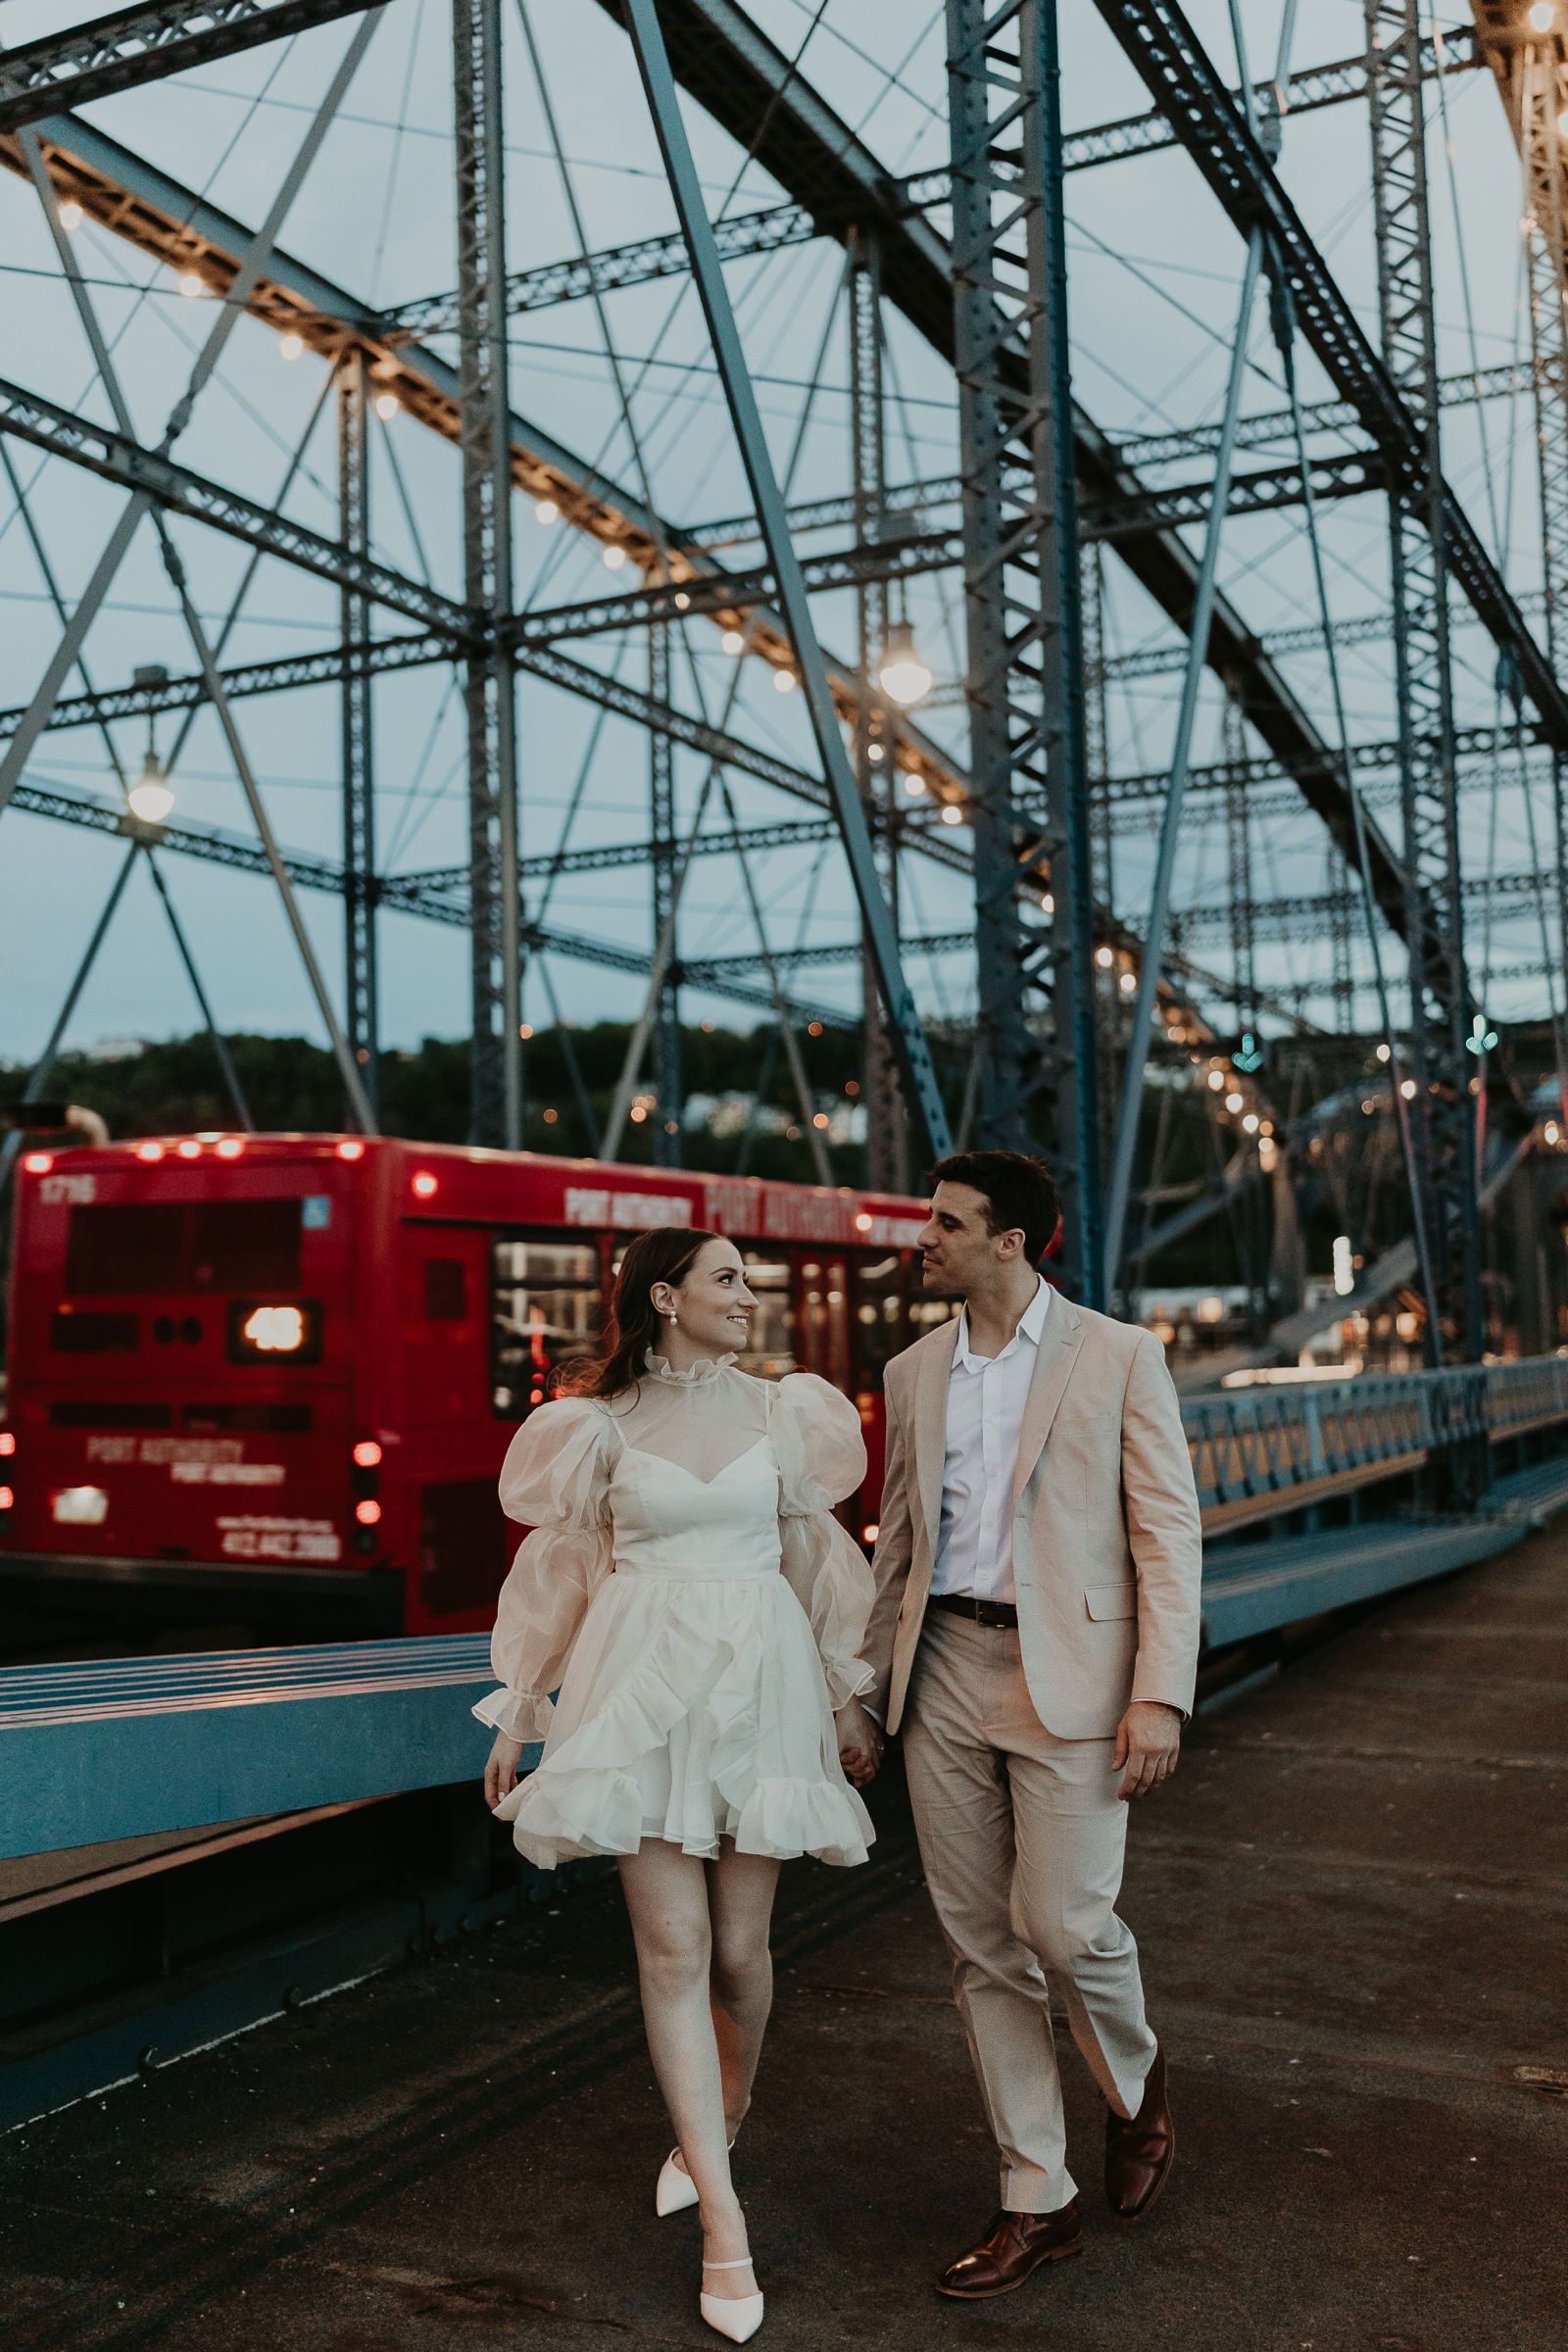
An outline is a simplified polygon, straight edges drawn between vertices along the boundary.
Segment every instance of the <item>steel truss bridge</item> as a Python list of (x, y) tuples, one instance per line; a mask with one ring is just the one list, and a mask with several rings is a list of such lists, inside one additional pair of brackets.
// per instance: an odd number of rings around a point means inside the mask
[[(0, 379), (0, 446), (18, 502), (20, 456), (91, 473), (122, 499), (122, 521), (74, 610), (65, 608), (32, 512), (22, 516), (59, 607), (59, 648), (0, 718), (0, 806), (125, 839), (128, 859), (176, 854), (268, 879), (283, 897), (359, 1125), (375, 1127), (378, 921), (390, 909), (471, 934), (473, 1140), (521, 1143), (520, 985), (528, 958), (575, 958), (628, 974), (645, 993), (661, 1154), (680, 1152), (679, 989), (695, 985), (793, 1027), (848, 1015), (800, 992), (817, 967), (861, 965), (868, 1183), (907, 1183), (911, 1155), (963, 1137), (1045, 1152), (1063, 1192), (1066, 1285), (1089, 1303), (1120, 1302), (1132, 1234), (1105, 1204), (1118, 1066), (1131, 1058), (1134, 1130), (1144, 1062), (1191, 1062), (1269, 1020), (1316, 1037), (1309, 1002), (1347, 1026), (1381, 988), (1387, 1057), (1396, 1061), (1429, 1361), (1473, 1362), (1483, 1350), (1482, 1127), (1475, 1041), (1500, 976), (1542, 978), (1562, 1048), (1567, 704), (1557, 661), (1568, 549), (1568, 374), (1559, 114), (1568, 100), (1568, 49), (1511, 0), (1487, 0), (1438, 32), (1415, 0), (1367, 0), (1357, 55), (1265, 74), (1208, 55), (1172, 0), (1095, 0), (1148, 102), (1119, 120), (1065, 132), (1056, 0), (953, 0), (947, 12), (947, 160), (901, 175), (733, 0), (596, 0), (634, 51), (682, 225), (605, 249), (509, 266), (503, 0), (451, 0), (458, 284), (379, 309), (286, 250), (285, 217), (393, 0), (155, 0), (0, 53), (0, 159), (45, 214), (100, 379), (83, 413)], [(1202, 182), (1266, 296), (1287, 385), (1309, 358), (1330, 395), (1135, 436), (1105, 429), (1074, 394), (1065, 211), (1075, 175), (1164, 151)], [(269, 218), (241, 222), (77, 109), (342, 21), (308, 134)], [(1531, 348), (1511, 364), (1440, 375), (1434, 320), (1432, 105), (1488, 73), (1500, 93), (1524, 171)], [(721, 270), (825, 241), (841, 247), (849, 349), (847, 490), (801, 499), (773, 480)], [(694, 277), (753, 496), (749, 510), (686, 525), (657, 510), (606, 321), (607, 305), (636, 286)], [(323, 364), (337, 419), (337, 529), (314, 529), (272, 505), (184, 464), (175, 445), (240, 319), (261, 322)], [(645, 734), (650, 814), (625, 842), (521, 850), (514, 693), (520, 672)], [(377, 680), (444, 669), (464, 697), (469, 826), (466, 863), (383, 871), (375, 837)], [(82, 219), (206, 293), (216, 325), (157, 447), (135, 437), (69, 232)], [(1272, 523), (1297, 535), (1354, 506), (1386, 524), (1391, 603), (1260, 630), (1213, 578), (1221, 535)], [(226, 665), (188, 594), (171, 524), (209, 529), (336, 594), (332, 641)], [(1381, 326), (1369, 337), (1276, 171), (1296, 116), (1350, 105), (1367, 117)], [(634, 449), (633, 488), (517, 410), (508, 325), (569, 304), (594, 311)], [(323, 685), (338, 695), (343, 857), (301, 856), (275, 840), (235, 706)], [(1506, 401), (1528, 406), (1538, 446), (1544, 580), (1515, 596), (1444, 466), (1443, 416)], [(371, 414), (385, 403), (459, 453), (462, 580), (390, 565), (369, 518)], [(215, 711), (255, 819), (251, 835), (131, 814), (115, 728)], [(90, 627), (136, 529), (154, 530), (192, 643), (189, 669), (104, 688), (87, 667)], [(1109, 757), (1108, 700), (1203, 667), (1224, 689), (1225, 757), (1132, 770)], [(1113, 844), (1156, 832), (1183, 801), (1227, 829), (1227, 901), (1166, 909), (1118, 898)], [(891, 479), (887, 321), (896, 314), (956, 391), (959, 465), (941, 476)], [(703, 629), (805, 698), (815, 756), (783, 758), (736, 701), (713, 712), (682, 681), (683, 647)], [(885, 642), (925, 582), (961, 606), (962, 672), (906, 710), (877, 682)], [(613, 592), (518, 609), (512, 524), (520, 498), (603, 552)], [(788, 945), (769, 934), (769, 858), (842, 857), (860, 911), (857, 936)], [(1459, 806), (1506, 769), (1543, 796), (1547, 836), (1531, 864), (1465, 870)], [(704, 111), (779, 190), (779, 201), (710, 220), (697, 202), (676, 92)], [(549, 918), (559, 877), (633, 867), (650, 875), (652, 952)], [(1220, 1056), (1242, 1102), (1214, 1210), (1291, 1177), (1301, 1114), (1280, 1115), (1271, 1170), (1251, 1135), (1272, 1105), (1255, 1063)], [(918, 974), (956, 956), (973, 984), (962, 1105), (937, 1089), (906, 962)], [(687, 865), (716, 856), (738, 866), (759, 936), (747, 953), (698, 955), (679, 914)], [(1340, 729), (1337, 662), (1383, 647), (1393, 666), (1393, 730), (1355, 741)], [(1291, 990), (1258, 979), (1258, 938), (1331, 941), (1334, 977)], [(84, 727), (103, 741), (118, 799), (60, 784), (43, 767), (55, 739)], [(1268, 830), (1300, 819), (1318, 843), (1324, 886), (1263, 887)], [(1107, 647), (1106, 579), (1125, 574), (1169, 625), (1162, 643)], [(929, 866), (973, 885), (973, 926), (940, 930), (911, 917), (913, 878)], [(346, 968), (329, 986), (294, 902), (297, 890), (334, 893), (345, 909)], [(1454, 664), (1483, 660), (1499, 682), (1491, 725), (1456, 711)], [(675, 751), (709, 763), (698, 826), (679, 832)], [(821, 645), (808, 600), (853, 598), (856, 644)], [(1491, 923), (1521, 910), (1539, 917), (1540, 952), (1492, 954)], [(793, 803), (789, 815), (738, 814), (733, 777)], [(1499, 1080), (1492, 1138), (1530, 1120)], [(1190, 961), (1217, 942), (1221, 972)]]

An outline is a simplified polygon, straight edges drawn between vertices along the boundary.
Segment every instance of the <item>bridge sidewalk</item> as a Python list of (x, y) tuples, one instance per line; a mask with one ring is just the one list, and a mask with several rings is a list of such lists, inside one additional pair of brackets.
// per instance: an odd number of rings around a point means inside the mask
[[(777, 2013), (736, 2168), (770, 2306), (760, 2344), (790, 2352), (1054, 2344), (1082, 2352), (1532, 2352), (1560, 2339), (1568, 2268), (1560, 2222), (1568, 2144), (1564, 1949), (1568, 1889), (1568, 1542), (1546, 1533), (1446, 1584), (1403, 1594), (1266, 1688), (1195, 1724), (1177, 1783), (1136, 1814), (1124, 1909), (1140, 1937), (1154, 2021), (1169, 2044), (1180, 2149), (1170, 2191), (1145, 2226), (1116, 2230), (1098, 2190), (1102, 2108), (1074, 2052), (1063, 2063), (1089, 2251), (1011, 2297), (979, 2307), (940, 2302), (928, 2280), (992, 2213), (996, 2177), (897, 1780), (877, 1795), (883, 1838), (867, 1871), (788, 1870), (779, 1906)], [(462, 1942), (0, 2141), (0, 2289), (8, 2349), (149, 2345), (168, 2352), (565, 2351), (714, 2342), (697, 2320), (695, 2217), (655, 2222), (651, 2187), (666, 2135), (641, 2040), (628, 1941), (614, 1885), (596, 1880), (519, 1921)]]

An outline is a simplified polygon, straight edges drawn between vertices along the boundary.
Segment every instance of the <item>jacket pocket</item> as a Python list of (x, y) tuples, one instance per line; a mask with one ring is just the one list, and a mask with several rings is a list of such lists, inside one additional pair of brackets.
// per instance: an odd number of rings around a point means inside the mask
[(1137, 1587), (1135, 1583), (1123, 1582), (1086, 1588), (1084, 1595), (1089, 1617), (1096, 1621), (1102, 1621), (1135, 1618), (1137, 1613)]

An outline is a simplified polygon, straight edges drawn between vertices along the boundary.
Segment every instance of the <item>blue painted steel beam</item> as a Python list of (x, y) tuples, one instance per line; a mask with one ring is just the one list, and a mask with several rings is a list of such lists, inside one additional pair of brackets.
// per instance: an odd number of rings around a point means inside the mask
[(489, 1739), (469, 1710), (494, 1685), (487, 1635), (471, 1635), (36, 1666), (0, 1673), (0, 1859), (391, 1794), (479, 1778)]

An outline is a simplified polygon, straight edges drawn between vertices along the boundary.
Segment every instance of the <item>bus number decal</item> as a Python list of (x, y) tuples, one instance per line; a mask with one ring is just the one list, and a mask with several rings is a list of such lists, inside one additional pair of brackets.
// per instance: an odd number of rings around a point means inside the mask
[(236, 1558), (337, 1562), (342, 1556), (342, 1544), (330, 1521), (264, 1516), (219, 1517), (223, 1556)]

